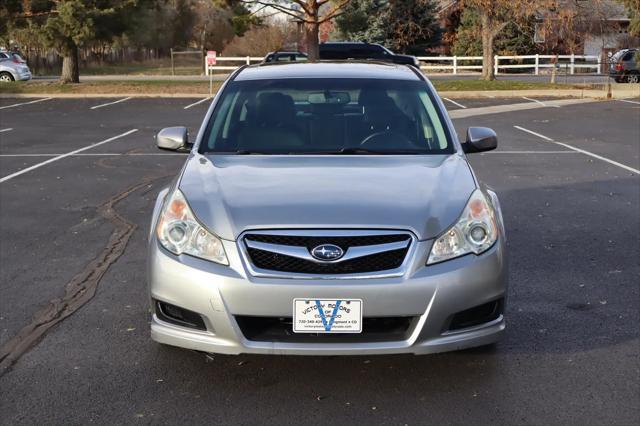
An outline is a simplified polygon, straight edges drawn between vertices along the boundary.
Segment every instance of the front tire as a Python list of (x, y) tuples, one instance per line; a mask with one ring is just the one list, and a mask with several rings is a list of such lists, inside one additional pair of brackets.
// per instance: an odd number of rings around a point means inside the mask
[(629, 83), (638, 83), (640, 80), (640, 75), (638, 74), (631, 74), (627, 76), (626, 81)]
[(0, 72), (0, 82), (11, 82), (15, 80), (13, 76), (8, 72)]

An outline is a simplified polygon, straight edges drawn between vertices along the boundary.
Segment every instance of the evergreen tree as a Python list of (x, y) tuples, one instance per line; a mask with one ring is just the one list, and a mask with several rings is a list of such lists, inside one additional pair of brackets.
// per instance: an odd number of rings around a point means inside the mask
[[(534, 22), (531, 20), (518, 24), (512, 22), (508, 23), (496, 37), (495, 42), (495, 53), (501, 55), (519, 55), (530, 54), (536, 52), (538, 48), (533, 39), (534, 29)], [(480, 18), (478, 14), (475, 10), (467, 8), (462, 13), (460, 24), (457, 29), (452, 50), (453, 54), (459, 56), (478, 56), (482, 55), (482, 40), (478, 35), (481, 30)]]
[(437, 30), (435, 3), (431, 0), (352, 0), (341, 16), (336, 19), (337, 26), (342, 37), (348, 40), (374, 42), (383, 44), (392, 49), (405, 53), (423, 53), (427, 46), (432, 43)]

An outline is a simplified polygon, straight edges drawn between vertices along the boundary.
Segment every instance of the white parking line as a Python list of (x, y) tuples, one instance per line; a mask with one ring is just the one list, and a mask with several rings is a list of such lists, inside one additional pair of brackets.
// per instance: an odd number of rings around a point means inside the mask
[[(187, 153), (77, 153), (79, 154), (68, 155), (68, 157), (92, 157), (115, 156), (185, 156)], [(490, 155), (499, 154), (574, 154), (578, 153), (572, 150), (556, 151), (542, 150), (538, 151), (526, 150), (518, 150), (508, 151), (493, 151), (489, 153), (481, 153)], [(24, 154), (0, 154), (0, 158), (9, 157), (7, 158), (36, 157), (56, 157), (64, 154), (47, 153), (41, 154), (26, 153)]]
[[(187, 153), (76, 153), (78, 154), (67, 155), (67, 157), (88, 157), (97, 156), (95, 157), (104, 156), (183, 156)], [(38, 154), (27, 153), (23, 154), (0, 154), (0, 158), (5, 157), (14, 157), (18, 158), (23, 157), (56, 157), (65, 154)]]
[(50, 98), (45, 98), (39, 99), (32, 101), (14, 104), (0, 107), (0, 109), (5, 109), (19, 106), (32, 104), (41, 102), (53, 99), (49, 97)]
[(7, 128), (3, 129), (0, 129), (0, 133), (9, 132), (7, 131), (11, 131), (14, 129), (12, 128)]
[(92, 109), (93, 110), (108, 106), (120, 103), (132, 99), (132, 97), (128, 97), (112, 102), (94, 106), (89, 109)]
[(443, 99), (461, 108), (466, 109), (467, 107), (463, 105), (448, 98), (444, 97)]
[(617, 101), (622, 102), (630, 103), (632, 104), (636, 104), (640, 105), (640, 103), (639, 101), (635, 101), (627, 99), (617, 99)]
[(548, 137), (541, 134), (525, 128), (519, 126), (515, 126), (514, 124), (514, 128), (518, 129), (525, 132), (533, 135), (548, 141), (556, 143), (555, 142), (554, 140)]
[(453, 110), (448, 112), (451, 119), (458, 119), (490, 114), (507, 113), (526, 110), (544, 108), (550, 106), (563, 106), (584, 104), (589, 103), (600, 102), (599, 100), (587, 98), (576, 99), (572, 98), (570, 99), (562, 99), (550, 101), (547, 101), (544, 106), (534, 102), (520, 102), (511, 104), (501, 105), (487, 106), (475, 108)]
[(495, 151), (487, 152), (486, 154), (490, 155), (495, 154), (575, 154), (578, 152), (565, 150), (563, 151), (537, 151), (521, 150), (518, 150), (514, 151)]
[(524, 132), (531, 134), (549, 142), (562, 146), (572, 150), (592, 157), (616, 166), (636, 174), (640, 174), (640, 170), (636, 169), (620, 163), (599, 155), (595, 154), (591, 152), (580, 149), (564, 143), (556, 141), (548, 137), (541, 134), (519, 126), (514, 125), (513, 127)]
[(205, 102), (211, 98), (208, 97), (206, 98), (205, 98), (189, 105), (186, 106), (182, 109), (186, 109), (185, 110), (197, 105), (198, 105)]
[(537, 103), (545, 107), (549, 107), (549, 106), (557, 108), (561, 107), (558, 105), (548, 105), (545, 103), (539, 100), (531, 98), (526, 97), (522, 97), (522, 99)]
[(0, 179), (0, 183), (5, 182), (13, 178), (29, 172), (36, 169), (67, 157), (75, 155), (79, 153), (116, 140), (129, 135), (138, 131), (138, 129), (133, 129), (126, 132), (96, 143), (90, 145), (67, 153), (63, 154), (57, 156), (14, 173), (6, 176)]

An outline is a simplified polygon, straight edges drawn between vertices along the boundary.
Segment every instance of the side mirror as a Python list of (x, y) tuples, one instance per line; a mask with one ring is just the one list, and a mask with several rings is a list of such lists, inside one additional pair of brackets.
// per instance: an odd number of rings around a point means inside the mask
[(182, 152), (188, 152), (192, 146), (188, 140), (188, 131), (186, 127), (169, 127), (161, 130), (156, 136), (156, 146), (161, 149)]
[(475, 153), (493, 150), (497, 148), (497, 135), (492, 129), (483, 127), (469, 127), (467, 133), (467, 138), (466, 142), (462, 144), (463, 151), (466, 153)]

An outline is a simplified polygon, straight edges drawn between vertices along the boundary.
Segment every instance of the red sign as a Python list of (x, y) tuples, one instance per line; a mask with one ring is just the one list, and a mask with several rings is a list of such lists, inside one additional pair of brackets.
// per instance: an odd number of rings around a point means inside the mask
[(216, 65), (216, 60), (217, 52), (215, 51), (207, 51), (207, 54), (206, 59), (207, 65), (212, 66)]

